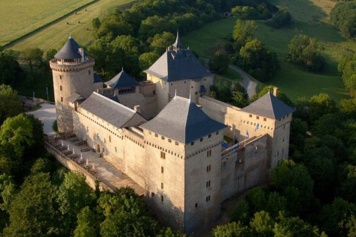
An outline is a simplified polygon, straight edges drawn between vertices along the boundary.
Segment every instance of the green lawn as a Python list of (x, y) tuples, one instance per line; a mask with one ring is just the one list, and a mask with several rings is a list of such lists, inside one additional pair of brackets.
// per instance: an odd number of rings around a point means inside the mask
[(18, 1), (0, 0), (0, 45), (4, 44), (36, 29), (63, 16), (84, 5), (94, 1), (95, 0), (63, 0), (59, 1), (49, 0), (24, 0)]
[[(112, 12), (115, 8), (132, 2), (134, 0), (99, 0), (74, 14), (72, 14), (49, 26), (31, 35), (11, 46), (12, 49), (18, 50), (22, 50), (29, 47), (38, 47), (45, 51), (52, 48), (59, 49), (66, 41), (71, 34), (81, 46), (89, 46), (94, 39), (91, 28), (92, 28), (91, 22), (94, 17), (102, 17)], [(6, 0), (0, 0), (1, 2)]]
[[(255, 34), (267, 47), (276, 52), (281, 63), (281, 70), (274, 79), (266, 83), (276, 85), (294, 101), (299, 97), (303, 96), (308, 97), (320, 93), (327, 93), (337, 101), (347, 97), (342, 80), (337, 70), (337, 63), (343, 54), (347, 52), (356, 52), (356, 42), (343, 39), (337, 31), (327, 23), (327, 14), (335, 3), (328, 0), (271, 0), (275, 4), (288, 8), (292, 15), (294, 21), (293, 25), (288, 28), (278, 30), (267, 26), (264, 22), (257, 22), (258, 27)], [(304, 70), (297, 66), (285, 62), (285, 58), (288, 52), (288, 44), (293, 36), (300, 33), (305, 34), (318, 39), (324, 48), (323, 53), (326, 59), (327, 66), (323, 73), (317, 74), (311, 73)], [(189, 46), (200, 55), (208, 58), (218, 47), (222, 47), (233, 30), (237, 18), (228, 18), (209, 24), (194, 32), (182, 37), (182, 41), (185, 46)], [(219, 85), (221, 83), (219, 78)]]

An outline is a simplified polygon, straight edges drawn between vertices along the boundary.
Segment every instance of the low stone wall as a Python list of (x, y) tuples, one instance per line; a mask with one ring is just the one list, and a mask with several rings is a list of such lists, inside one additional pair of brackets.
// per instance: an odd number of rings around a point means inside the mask
[(86, 178), (86, 181), (89, 186), (94, 190), (96, 189), (96, 184), (98, 183), (100, 191), (108, 191), (113, 192), (117, 189), (114, 185), (104, 183), (99, 180), (85, 169), (81, 166), (66, 156), (61, 152), (54, 147), (51, 143), (47, 142), (44, 143), (44, 144), (47, 151), (53, 155), (61, 164), (71, 171), (76, 172), (82, 173)]

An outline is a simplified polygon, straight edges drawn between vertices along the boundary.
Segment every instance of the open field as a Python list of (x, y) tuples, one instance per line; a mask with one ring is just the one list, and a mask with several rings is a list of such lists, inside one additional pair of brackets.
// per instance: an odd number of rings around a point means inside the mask
[[(116, 7), (130, 3), (133, 0), (99, 0), (83, 9), (82, 9), (75, 14), (71, 14), (64, 18), (45, 28), (30, 35), (24, 39), (10, 46), (13, 49), (18, 50), (22, 50), (26, 48), (37, 47), (45, 51), (49, 49), (59, 49), (67, 40), (68, 36), (72, 35), (76, 40), (79, 43), (83, 46), (88, 46), (94, 39), (91, 28), (92, 27), (91, 22), (94, 17), (101, 17), (106, 15), (113, 11)], [(0, 0), (1, 2), (6, 0)]]
[(47, 0), (26, 0), (18, 1), (0, 0), (0, 46), (30, 32), (67, 14), (89, 3), (95, 0), (63, 0), (59, 1)]
[[(280, 6), (287, 7), (291, 12), (294, 22), (292, 26), (288, 28), (276, 30), (268, 26), (263, 22), (257, 22), (258, 27), (255, 34), (268, 48), (277, 53), (282, 69), (275, 78), (267, 83), (278, 86), (282, 92), (286, 93), (293, 101), (302, 96), (308, 97), (323, 92), (328, 94), (337, 101), (347, 97), (342, 80), (337, 70), (337, 63), (343, 54), (348, 52), (356, 52), (356, 42), (345, 40), (335, 29), (326, 23), (327, 15), (334, 3), (328, 0), (301, 0), (297, 1), (289, 0), (273, 0), (272, 2)], [(324, 72), (320, 74), (316, 74), (305, 71), (297, 66), (288, 63), (284, 60), (288, 52), (288, 44), (293, 36), (300, 33), (305, 34), (318, 39), (324, 48), (323, 53), (326, 58), (327, 66)], [(215, 49), (223, 46), (227, 42), (226, 39), (233, 30), (237, 18), (228, 18), (210, 24), (181, 38), (184, 46), (188, 46), (202, 56), (207, 57), (213, 53)]]

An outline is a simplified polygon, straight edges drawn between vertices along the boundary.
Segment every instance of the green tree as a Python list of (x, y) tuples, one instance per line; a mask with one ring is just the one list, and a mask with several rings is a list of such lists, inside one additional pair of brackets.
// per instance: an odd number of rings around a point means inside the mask
[(89, 187), (85, 181), (85, 176), (78, 173), (69, 172), (65, 174), (64, 179), (58, 190), (58, 195), (57, 199), (59, 206), (60, 211), (64, 217), (63, 221), (63, 225), (67, 229), (67, 233), (72, 229), (74, 229), (75, 223), (76, 218), (78, 213), (86, 206), (90, 206), (93, 202), (95, 197), (94, 193), (90, 187)]
[(256, 39), (251, 40), (246, 42), (246, 44), (242, 46), (237, 57), (237, 64), (240, 66), (250, 74), (257, 79), (264, 82), (273, 78), (276, 74), (280, 68), (279, 62), (275, 53), (273, 53), (266, 48), (260, 41)]
[(96, 215), (93, 211), (92, 212), (88, 206), (86, 206), (78, 213), (77, 218), (77, 225), (74, 231), (74, 237), (94, 237), (98, 236), (98, 229), (96, 228), (98, 224), (97, 221)]
[(352, 215), (355, 215), (356, 211), (356, 205), (352, 203), (346, 201), (340, 198), (337, 198), (329, 205), (324, 206), (322, 211), (320, 215), (320, 219), (321, 229), (325, 231), (328, 235), (333, 236), (347, 236), (348, 229), (347, 225), (351, 219)]
[(157, 223), (149, 216), (145, 207), (141, 199), (136, 195), (132, 189), (126, 188), (121, 188), (114, 195), (107, 193), (103, 193), (100, 197), (98, 201), (100, 211), (104, 217), (104, 219), (100, 224), (100, 235), (104, 237), (115, 236), (154, 236), (157, 232)]
[(214, 237), (251, 237), (253, 236), (249, 228), (245, 226), (240, 223), (233, 222), (223, 225), (217, 226), (212, 232)]
[(243, 21), (239, 19), (236, 22), (232, 35), (232, 37), (235, 43), (235, 50), (238, 51), (239, 51), (241, 47), (247, 43), (249, 41), (253, 39), (253, 34), (257, 27), (254, 21)]
[(0, 170), (4, 173), (15, 176), (16, 180), (19, 181), (25, 176), (27, 171), (26, 166), (31, 165), (33, 159), (44, 151), (43, 144), (43, 134), (41, 122), (32, 116), (25, 116), (23, 113), (14, 117), (9, 118), (4, 122), (0, 128)]
[(300, 34), (294, 36), (291, 40), (288, 45), (289, 49), (289, 52), (287, 57), (287, 61), (298, 64), (306, 68), (307, 70), (315, 72), (322, 71), (325, 65), (325, 60), (321, 54), (322, 47), (316, 40), (305, 35)]
[(291, 160), (284, 160), (281, 164), (274, 168), (272, 172), (271, 179), (272, 184), (281, 194), (287, 198), (288, 202), (288, 209), (293, 215), (297, 215), (305, 210), (312, 205), (313, 201), (313, 181), (304, 165), (298, 164)]
[(19, 85), (19, 78), (23, 77), (24, 75), (23, 71), (18, 62), (16, 52), (9, 50), (3, 51), (2, 52), (0, 48), (0, 84), (5, 84), (10, 85), (14, 87)]
[(356, 5), (355, 1), (350, 1), (348, 2), (343, 2), (337, 3), (331, 11), (330, 14), (330, 21), (332, 25), (339, 29), (343, 36), (347, 38), (352, 38), (356, 36), (356, 15), (355, 11), (356, 9)]
[(245, 200), (241, 200), (241, 202), (238, 202), (231, 215), (230, 219), (235, 222), (241, 223), (245, 225), (248, 224), (251, 217), (251, 213), (249, 205), (247, 201)]
[(50, 175), (47, 173), (39, 173), (35, 175), (27, 177), (20, 190), (11, 203), (9, 211), (10, 219), (10, 224), (4, 228), (4, 236), (48, 236), (56, 234), (58, 230), (58, 215), (56, 215), (55, 201), (56, 193), (56, 187), (51, 184), (50, 179)]
[(274, 235), (276, 237), (292, 237), (307, 236), (311, 237), (326, 236), (322, 234), (321, 235), (318, 228), (312, 226), (298, 217), (288, 217), (280, 216), (280, 221), (276, 223), (273, 229)]
[(22, 112), (22, 107), (21, 102), (18, 95), (16, 91), (13, 90), (10, 86), (6, 85), (0, 85), (0, 126), (7, 118), (16, 116)]
[(338, 65), (338, 69), (342, 74), (343, 81), (346, 88), (349, 92), (352, 97), (356, 97), (356, 56), (353, 52), (352, 54), (346, 55), (342, 58)]
[(175, 40), (175, 38), (174, 34), (164, 31), (166, 32), (158, 33), (160, 34), (155, 34), (153, 38), (148, 39), (150, 46), (151, 49), (158, 55), (160, 55), (165, 52), (166, 48), (171, 45), (172, 45)]
[(270, 217), (269, 213), (264, 211), (259, 211), (261, 212), (256, 212), (250, 223), (250, 227), (253, 229), (256, 234), (256, 236), (267, 237), (271, 237), (273, 236), (273, 232), (274, 220)]
[(291, 24), (292, 20), (291, 14), (289, 13), (287, 9), (281, 9), (273, 16), (270, 23), (272, 27), (277, 28), (277, 29), (280, 28), (288, 26)]
[(139, 56), (139, 63), (141, 70), (145, 70), (149, 68), (159, 57), (159, 55), (154, 52), (150, 52), (148, 53), (144, 53)]
[(317, 120), (323, 115), (336, 112), (336, 103), (328, 94), (322, 93), (319, 94), (315, 95), (310, 98), (309, 105), (310, 121), (315, 121)]
[(223, 54), (221, 51), (217, 51), (214, 55), (209, 61), (209, 67), (213, 73), (219, 74), (223, 74), (228, 68), (229, 64), (229, 60), (228, 56)]
[(21, 56), (22, 59), (27, 62), (28, 65), (31, 73), (33, 76), (34, 70), (34, 69), (43, 66), (43, 59), (42, 57), (44, 53), (41, 49), (37, 48), (26, 48), (26, 49), (22, 51)]

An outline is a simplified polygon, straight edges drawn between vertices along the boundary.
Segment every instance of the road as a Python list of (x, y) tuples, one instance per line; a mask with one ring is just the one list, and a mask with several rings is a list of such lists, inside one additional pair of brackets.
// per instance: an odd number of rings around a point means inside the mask
[(240, 74), (243, 79), (242, 85), (246, 90), (248, 94), (249, 98), (250, 98), (256, 94), (256, 91), (257, 83), (251, 80), (246, 72), (241, 69), (238, 67), (234, 65), (229, 65), (229, 68), (235, 71)]

